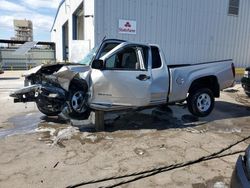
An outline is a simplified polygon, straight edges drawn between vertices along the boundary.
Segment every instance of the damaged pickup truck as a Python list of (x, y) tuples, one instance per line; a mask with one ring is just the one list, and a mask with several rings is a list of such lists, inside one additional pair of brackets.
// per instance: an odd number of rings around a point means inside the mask
[(227, 88), (234, 84), (235, 70), (232, 60), (225, 60), (194, 64), (178, 64), (172, 65), (167, 62), (160, 48), (156, 45), (140, 44), (114, 39), (109, 39), (103, 41), (100, 45), (94, 48), (81, 62), (73, 64), (62, 64), (42, 65), (34, 68), (25, 73), (25, 87), (9, 95), (14, 98), (14, 102), (36, 102), (38, 109), (43, 113), (50, 116), (56, 115), (66, 109), (70, 117), (83, 119), (88, 117), (91, 111), (110, 111), (152, 107), (157, 105), (170, 104), (187, 101), (188, 109), (193, 115), (201, 117), (207, 116), (213, 110), (214, 104), (214, 98), (220, 96), (220, 90)]

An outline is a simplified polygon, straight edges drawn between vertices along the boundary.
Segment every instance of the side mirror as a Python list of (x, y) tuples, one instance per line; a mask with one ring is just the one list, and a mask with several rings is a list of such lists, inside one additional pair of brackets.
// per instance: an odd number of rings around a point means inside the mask
[(94, 60), (92, 63), (91, 67), (94, 69), (101, 69), (99, 70), (103, 69), (104, 65), (104, 64), (103, 60), (101, 60), (97, 59), (99, 60)]

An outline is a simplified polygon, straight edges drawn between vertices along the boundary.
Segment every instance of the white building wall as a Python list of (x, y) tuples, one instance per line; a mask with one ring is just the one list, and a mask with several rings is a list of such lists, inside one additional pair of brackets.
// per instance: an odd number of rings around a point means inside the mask
[[(68, 20), (69, 38), (69, 61), (75, 61), (82, 57), (93, 47), (94, 43), (94, 30), (93, 17), (92, 17), (94, 13), (94, 0), (64, 0), (58, 10), (58, 12), (51, 30), (51, 41), (56, 43), (56, 57), (57, 61), (63, 61), (62, 36), (62, 27)], [(79, 6), (82, 2), (84, 2), (83, 7), (84, 5), (84, 15), (90, 15), (90, 16), (91, 17), (84, 17), (84, 40), (73, 40), (73, 34), (72, 20), (73, 22), (72, 16), (75, 11)]]
[(84, 8), (85, 16), (88, 16), (86, 17), (85, 17), (84, 21), (84, 25), (85, 29), (84, 36), (85, 40), (89, 40), (91, 45), (91, 48), (93, 48), (95, 44), (94, 33), (94, 0), (84, 0), (84, 6), (85, 4)]
[[(167, 62), (171, 64), (194, 63), (224, 59), (233, 59), (237, 67), (245, 67), (250, 65), (250, 0), (240, 0), (239, 16), (228, 16), (228, 10), (229, 0), (104, 0), (95, 0), (95, 44), (99, 43), (104, 37), (109, 38), (118, 38), (133, 41), (159, 44), (162, 48), (166, 56)], [(119, 19), (136, 20), (137, 27), (135, 35), (123, 34), (118, 33), (118, 23)]]

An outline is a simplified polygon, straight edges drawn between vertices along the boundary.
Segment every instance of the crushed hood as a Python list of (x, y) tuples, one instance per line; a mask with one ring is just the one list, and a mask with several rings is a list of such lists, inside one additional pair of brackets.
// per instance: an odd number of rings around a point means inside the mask
[(37, 66), (29, 70), (24, 72), (22, 75), (22, 76), (27, 77), (31, 75), (36, 73), (41, 69), (42, 65), (38, 65), (40, 66)]
[(31, 69), (23, 74), (23, 76), (27, 77), (31, 77), (33, 75), (38, 75), (40, 74), (53, 81), (59, 83), (62, 88), (68, 91), (69, 90), (69, 86), (73, 78), (82, 79), (88, 81), (89, 74), (90, 72), (90, 68), (89, 66), (85, 66), (81, 64), (74, 64), (66, 63), (64, 64), (56, 64), (44, 65), (40, 65)]
[(40, 65), (33, 68), (23, 73), (22, 76), (27, 77), (31, 76), (32, 75), (40, 72), (45, 74), (50, 75), (58, 71), (63, 67), (68, 67), (67, 69), (72, 71), (73, 72), (78, 72), (76, 73), (84, 72), (90, 69), (88, 66), (80, 65), (82, 64), (66, 63), (60, 63), (56, 64), (50, 64)]

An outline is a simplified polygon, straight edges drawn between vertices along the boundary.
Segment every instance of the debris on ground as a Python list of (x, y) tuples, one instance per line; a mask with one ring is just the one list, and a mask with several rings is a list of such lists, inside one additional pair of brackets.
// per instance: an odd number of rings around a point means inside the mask
[(134, 151), (136, 154), (140, 156), (145, 154), (146, 151), (143, 149), (139, 148), (135, 148)]
[(60, 130), (53, 140), (53, 144), (51, 145), (54, 145), (58, 143), (60, 141), (64, 140), (68, 140), (72, 138), (75, 134), (79, 133), (79, 129), (76, 127), (70, 127), (72, 126), (65, 128), (67, 129)]
[(59, 161), (52, 167), (55, 168), (56, 168), (59, 163)]
[(233, 89), (235, 88), (231, 89), (227, 89), (223, 90), (224, 92), (231, 93), (236, 93), (240, 91), (237, 89)]

